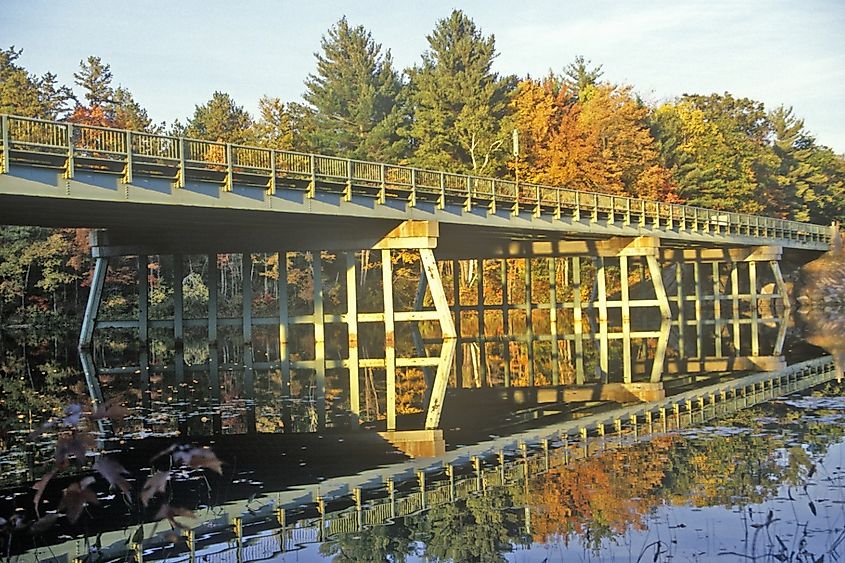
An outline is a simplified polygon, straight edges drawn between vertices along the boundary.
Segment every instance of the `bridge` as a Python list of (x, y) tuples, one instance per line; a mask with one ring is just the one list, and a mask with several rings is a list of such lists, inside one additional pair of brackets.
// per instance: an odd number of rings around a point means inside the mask
[[(424, 371), (423, 428), (438, 429), (447, 392), (524, 400), (525, 388), (534, 389), (532, 402), (582, 400), (622, 396), (651, 400), (663, 397), (663, 383), (681, 374), (780, 369), (789, 300), (780, 265), (783, 255), (827, 251), (833, 234), (829, 227), (780, 219), (520, 182), (256, 147), (3, 115), (0, 119), (0, 224), (93, 228), (92, 249), (95, 267), (79, 343), (92, 396), (99, 399), (98, 375), (124, 372), (94, 363), (90, 351), (103, 331), (130, 331), (137, 346), (139, 364), (128, 369), (149, 401), (152, 373), (168, 372), (184, 382), (193, 370), (208, 371), (212, 393), (219, 393), (221, 371), (235, 369), (218, 351), (223, 340), (238, 332), (241, 372), (247, 395), (254, 394), (256, 373), (279, 373), (283, 395), (290, 396), (297, 381), (310, 390), (318, 427), (326, 425), (327, 375), (342, 384), (332, 400), (356, 417), (360, 414), (364, 371), (384, 373), (386, 430), (397, 430), (397, 387), (407, 369)], [(245, 272), (252, 272), (253, 253), (275, 253), (279, 274), (272, 291), (274, 312), (256, 311), (253, 275), (244, 275), (238, 314), (220, 311), (218, 255), (241, 253)], [(137, 303), (132, 318), (104, 318), (99, 312), (110, 264), (129, 256), (137, 257)], [(150, 308), (149, 255), (172, 255), (172, 313), (156, 318)], [(206, 314), (187, 313), (184, 294), (185, 258), (193, 254), (209, 257), (203, 279), (209, 291)], [(291, 311), (289, 260), (304, 259), (313, 289), (305, 310)], [(409, 254), (419, 282), (413, 302), (398, 300), (394, 265), (399, 253)], [(175, 355), (167, 365), (150, 364), (150, 342), (166, 331)], [(185, 342), (199, 330), (209, 356), (201, 365), (185, 365)], [(379, 310), (364, 310), (364, 293), (380, 293)], [(524, 357), (525, 372), (512, 373), (515, 354)], [(258, 342), (271, 343), (261, 355), (255, 350)], [(486, 290), (493, 286), (501, 296), (493, 301)], [(363, 339), (380, 345), (364, 349)], [(366, 276), (375, 266), (381, 275)]]

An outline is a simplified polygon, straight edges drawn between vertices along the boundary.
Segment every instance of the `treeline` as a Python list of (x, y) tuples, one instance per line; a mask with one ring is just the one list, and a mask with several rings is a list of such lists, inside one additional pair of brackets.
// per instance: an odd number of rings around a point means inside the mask
[[(259, 115), (252, 115), (222, 90), (197, 106), (192, 116), (169, 124), (156, 122), (127, 88), (117, 85), (108, 64), (95, 55), (82, 61), (74, 78), (75, 92), (51, 73), (38, 77), (20, 65), (21, 49), (0, 50), (0, 112), (44, 118), (397, 163), (456, 172), (505, 177), (572, 188), (653, 198), (823, 223), (845, 216), (845, 159), (816, 141), (789, 107), (765, 108), (763, 103), (729, 94), (687, 95), (654, 106), (643, 101), (631, 86), (604, 81), (602, 67), (580, 57), (542, 78), (503, 76), (492, 70), (497, 54), (494, 35), (486, 35), (464, 12), (456, 10), (436, 24), (419, 63), (402, 71), (366, 28), (341, 18), (323, 37), (314, 72), (305, 78), (303, 104), (266, 96), (259, 101)], [(77, 289), (87, 268), (78, 254), (85, 251), (76, 234), (34, 229), (3, 229), (0, 233), (0, 315), (7, 318), (30, 304), (28, 296), (36, 296), (40, 307), (50, 309)], [(52, 268), (38, 256), (43, 251), (48, 256), (75, 256), (72, 262)]]

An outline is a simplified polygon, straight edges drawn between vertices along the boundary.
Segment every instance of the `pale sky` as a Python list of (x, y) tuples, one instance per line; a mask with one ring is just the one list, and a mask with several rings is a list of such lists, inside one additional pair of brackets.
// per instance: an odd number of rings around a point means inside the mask
[(316, 69), (314, 55), (326, 30), (345, 14), (352, 25), (363, 24), (383, 47), (391, 50), (398, 69), (417, 64), (427, 45), (425, 37), (455, 7), (463, 9), (487, 35), (494, 34), (499, 55), (494, 67), (499, 73), (537, 76), (560, 70), (579, 54), (604, 67), (606, 80), (631, 84), (646, 99), (654, 103), (685, 93), (729, 92), (764, 102), (769, 110), (781, 104), (792, 106), (819, 142), (845, 154), (845, 0), (733, 1), (634, 0), (508, 1), (490, 0), (463, 2), (333, 1), (205, 0), (99, 1), (0, 0), (0, 47), (14, 46), (25, 49), (20, 63), (33, 73), (56, 72), (63, 83), (71, 84), (80, 60), (94, 54), (110, 64), (117, 84), (127, 87), (155, 121), (184, 120), (216, 90), (226, 91), (254, 114), (261, 95), (277, 96), (286, 101), (301, 100), (304, 78)]

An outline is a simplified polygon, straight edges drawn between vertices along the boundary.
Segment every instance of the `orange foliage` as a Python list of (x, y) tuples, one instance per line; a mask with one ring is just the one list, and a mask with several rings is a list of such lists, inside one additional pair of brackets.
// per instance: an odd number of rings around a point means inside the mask
[(534, 538), (538, 541), (546, 541), (553, 536), (566, 536), (572, 533), (581, 535), (589, 531), (595, 536), (601, 530), (618, 534), (630, 527), (638, 530), (645, 529), (644, 517), (660, 502), (659, 491), (668, 462), (668, 450), (677, 438), (668, 435), (630, 448), (606, 451), (597, 456), (573, 463), (549, 473), (533, 484), (530, 493), (530, 505), (537, 507), (532, 515)]
[(576, 101), (554, 76), (540, 81), (529, 79), (520, 82), (512, 102), (515, 125), (521, 136), (520, 177), (530, 182), (566, 187), (580, 190), (657, 199), (665, 201), (679, 201), (670, 173), (659, 164), (657, 148), (647, 125), (648, 108), (634, 97), (630, 87), (599, 85), (590, 87), (582, 98)]

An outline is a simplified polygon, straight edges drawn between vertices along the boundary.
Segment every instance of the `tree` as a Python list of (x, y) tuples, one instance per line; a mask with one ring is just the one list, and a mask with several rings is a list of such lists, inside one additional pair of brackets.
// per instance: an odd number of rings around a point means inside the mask
[(551, 75), (541, 81), (526, 79), (519, 84), (512, 102), (514, 125), (521, 134), (520, 177), (534, 182), (586, 190), (672, 201), (678, 201), (669, 171), (660, 165), (657, 148), (648, 128), (649, 109), (633, 96), (631, 88), (609, 85), (587, 86), (579, 100), (573, 97), (566, 78)]
[(331, 28), (321, 41), (322, 53), (314, 53), (317, 60), (317, 73), (309, 76), (305, 83), (307, 90), (303, 98), (311, 105), (313, 124), (308, 136), (310, 144), (321, 152), (356, 158), (396, 161), (404, 156), (408, 145), (397, 132), (403, 125), (406, 119), (398, 100), (402, 85), (399, 75), (393, 68), (390, 51), (383, 54), (380, 46), (363, 26), (351, 27), (344, 17)]
[(185, 132), (186, 136), (216, 141), (241, 144), (254, 144), (255, 142), (252, 118), (242, 106), (238, 106), (232, 98), (226, 93), (215, 91), (211, 99), (205, 104), (196, 106), (193, 117), (189, 119)]
[(113, 77), (110, 69), (110, 65), (103, 63), (100, 57), (90, 56), (84, 61), (80, 61), (80, 70), (74, 74), (75, 83), (84, 90), (84, 97), (88, 102), (90, 107), (103, 107), (112, 103), (113, 91), (111, 83)]
[(837, 157), (829, 148), (817, 145), (814, 138), (804, 129), (804, 122), (793, 114), (792, 108), (780, 106), (768, 114), (773, 134), (773, 149), (780, 161), (775, 179), (780, 190), (782, 203), (781, 213), (796, 220), (806, 221), (827, 222), (840, 219), (845, 209), (842, 198), (845, 193), (845, 177), (843, 177), (842, 159)]
[(602, 64), (591, 68), (591, 61), (585, 59), (582, 55), (578, 55), (573, 62), (566, 66), (563, 72), (563, 82), (575, 96), (579, 99), (586, 93), (588, 87), (595, 86), (603, 75)]
[(112, 84), (113, 76), (109, 65), (103, 63), (99, 57), (91, 56), (85, 61), (80, 61), (80, 71), (74, 74), (75, 82), (83, 90), (87, 105), (78, 103), (69, 120), (76, 123), (157, 133), (163, 129), (162, 125), (154, 126), (147, 112), (134, 98), (129, 90), (121, 86), (114, 88)]
[(439, 21), (431, 35), (427, 36), (429, 48), (423, 55), (422, 65), (410, 70), (410, 94), (414, 117), (410, 132), (415, 149), (413, 159), (416, 164), (427, 167), (479, 174), (490, 174), (502, 166), (505, 155), (505, 143), (510, 138), (511, 130), (501, 126), (509, 111), (509, 96), (516, 83), (515, 77), (501, 78), (490, 69), (496, 56), (494, 36), (483, 37), (473, 21), (460, 10), (454, 10), (450, 16)]
[(256, 139), (261, 146), (281, 150), (290, 150), (293, 145), (294, 128), (289, 111), (283, 102), (278, 98), (270, 98), (264, 95), (259, 101), (259, 119), (254, 126)]
[(8, 113), (28, 117), (36, 117), (46, 119), (56, 119), (64, 116), (69, 110), (69, 101), (73, 98), (70, 89), (57, 83), (56, 75), (48, 72), (39, 78), (27, 71), (16, 63), (24, 51), (16, 50), (13, 46), (0, 51), (0, 113)]
[(737, 99), (726, 93), (707, 96), (686, 95), (676, 102), (660, 106), (653, 114), (652, 132), (659, 140), (662, 165), (671, 171), (682, 198), (695, 205), (751, 213), (757, 213), (782, 209), (782, 195), (773, 178), (778, 165), (777, 157), (768, 143), (771, 127), (761, 104), (745, 98)]

